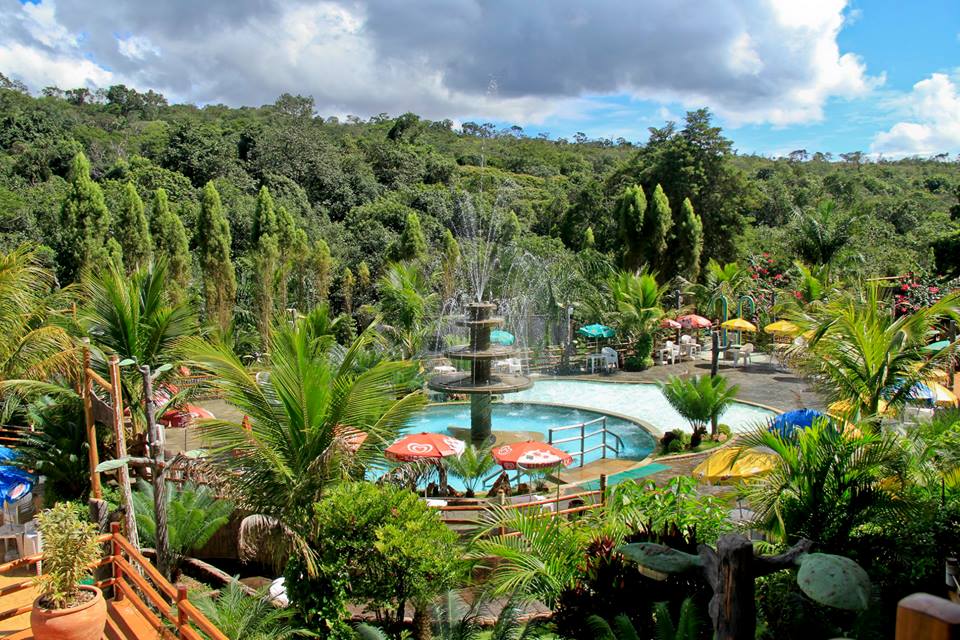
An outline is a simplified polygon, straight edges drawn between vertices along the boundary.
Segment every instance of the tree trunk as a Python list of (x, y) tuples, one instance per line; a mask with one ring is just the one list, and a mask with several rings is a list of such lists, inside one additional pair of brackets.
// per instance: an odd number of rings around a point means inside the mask
[[(127, 450), (123, 417), (122, 389), (119, 368), (119, 358), (115, 355), (110, 357), (109, 362), (110, 381), (112, 388), (111, 398), (112, 422), (114, 433), (117, 459), (127, 458)], [(138, 549), (140, 548), (136, 517), (132, 496), (131, 484), (128, 465), (123, 465), (118, 470), (118, 482), (121, 494), (121, 502), (123, 511), (125, 535), (131, 545)]]
[(754, 552), (752, 542), (744, 536), (737, 534), (728, 534), (720, 537), (715, 551), (707, 546), (701, 546), (700, 554), (704, 562), (704, 571), (714, 593), (709, 604), (709, 613), (713, 622), (716, 640), (754, 640), (756, 627)]
[(718, 373), (719, 345), (719, 333), (716, 331), (711, 331), (711, 376), (716, 376)]
[(415, 607), (413, 619), (413, 636), (415, 640), (432, 640), (430, 606), (428, 602), (424, 602), (419, 604)]
[(167, 501), (164, 468), (165, 464), (164, 441), (162, 428), (156, 422), (156, 411), (153, 388), (153, 381), (149, 366), (141, 366), (140, 371), (143, 376), (145, 401), (148, 427), (150, 456), (153, 460), (152, 471), (152, 478), (154, 490), (154, 504), (155, 514), (157, 567), (161, 574), (170, 579), (170, 559), (169, 538), (167, 524)]

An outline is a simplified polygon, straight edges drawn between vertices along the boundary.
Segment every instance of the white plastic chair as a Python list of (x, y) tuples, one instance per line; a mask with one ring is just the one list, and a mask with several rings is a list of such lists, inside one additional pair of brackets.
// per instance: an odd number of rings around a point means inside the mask
[(506, 362), (506, 369), (509, 374), (518, 374), (518, 375), (522, 373), (522, 366), (521, 362), (519, 358), (509, 358)]
[(666, 341), (665, 346), (660, 351), (661, 364), (666, 364), (667, 359), (669, 358), (671, 364), (675, 364), (680, 355), (680, 347), (672, 341)]
[(603, 347), (600, 352), (604, 357), (604, 367), (608, 370), (614, 370), (618, 369), (619, 359), (619, 355), (617, 351), (611, 347)]
[(752, 363), (752, 355), (754, 352), (755, 346), (751, 343), (746, 343), (741, 348), (738, 353), (735, 354), (735, 358), (734, 365), (736, 366), (738, 359), (742, 359), (744, 367), (748, 363)]

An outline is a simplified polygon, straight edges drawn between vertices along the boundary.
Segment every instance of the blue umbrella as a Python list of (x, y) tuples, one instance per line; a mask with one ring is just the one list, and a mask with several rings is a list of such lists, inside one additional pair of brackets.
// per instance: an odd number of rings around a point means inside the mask
[(0, 465), (0, 500), (7, 502), (11, 502), (18, 499), (31, 490), (35, 482), (34, 476), (22, 470), (15, 467), (4, 465)]
[[(910, 388), (907, 394), (908, 401), (932, 404), (936, 398), (936, 393), (928, 386), (920, 382), (916, 382)], [(894, 384), (891, 389), (883, 394), (888, 398), (900, 391), (905, 382), (901, 380)]]
[(490, 335), (491, 342), (505, 346), (509, 346), (515, 344), (515, 336), (507, 331), (499, 330), (493, 330)]
[(822, 412), (812, 409), (798, 409), (775, 416), (771, 421), (769, 426), (768, 431), (773, 432), (778, 432), (781, 437), (789, 437), (793, 435), (796, 430), (810, 427), (816, 419), (824, 417)]
[(593, 324), (589, 325), (583, 326), (577, 330), (577, 333), (586, 337), (595, 339), (606, 338), (613, 338), (616, 334), (614, 329), (608, 326), (600, 324)]
[(13, 449), (4, 446), (0, 446), (0, 462), (10, 461), (16, 458), (16, 453)]

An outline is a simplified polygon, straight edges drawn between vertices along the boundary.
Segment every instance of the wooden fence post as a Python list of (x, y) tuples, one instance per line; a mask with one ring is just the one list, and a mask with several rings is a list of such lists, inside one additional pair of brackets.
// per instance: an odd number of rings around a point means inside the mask
[(189, 620), (186, 611), (179, 605), (187, 600), (187, 587), (181, 584), (176, 584), (176, 594), (177, 616), (178, 622), (177, 627), (178, 637), (182, 639), (186, 637), (182, 630), (189, 626)]
[(606, 503), (607, 474), (600, 474), (599, 480), (600, 500), (600, 505), (605, 507)]
[(960, 640), (960, 605), (939, 597), (924, 593), (915, 593), (901, 600), (898, 605), (896, 621), (896, 640)]
[(120, 524), (114, 521), (110, 526), (112, 536), (111, 541), (111, 553), (113, 558), (112, 567), (112, 576), (114, 580), (113, 592), (115, 601), (119, 601), (123, 599), (123, 593), (117, 585), (122, 579), (122, 571), (117, 561), (121, 554), (122, 550), (117, 538), (120, 533)]

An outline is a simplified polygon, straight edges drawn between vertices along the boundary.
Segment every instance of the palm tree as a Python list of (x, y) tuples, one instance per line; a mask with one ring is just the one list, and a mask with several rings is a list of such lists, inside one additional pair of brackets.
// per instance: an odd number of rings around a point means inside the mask
[(428, 320), (439, 298), (437, 294), (430, 290), (430, 284), (420, 267), (415, 263), (392, 263), (377, 283), (381, 298), (380, 304), (386, 322), (383, 326), (384, 331), (398, 349), (401, 358), (408, 359), (413, 358), (421, 349), (425, 339), (433, 329), (433, 323)]
[(725, 298), (729, 301), (734, 300), (743, 292), (749, 281), (748, 271), (736, 262), (721, 264), (711, 258), (705, 267), (703, 282), (698, 284), (687, 282), (687, 292), (692, 295), (696, 307), (702, 314), (711, 315), (716, 304), (721, 298)]
[[(573, 588), (582, 576), (583, 560), (590, 541), (606, 534), (618, 545), (627, 531), (613, 519), (593, 515), (585, 516), (589, 521), (568, 521), (562, 518), (545, 518), (536, 510), (510, 509), (494, 506), (486, 512), (484, 525), (474, 542), (473, 555), (477, 558), (497, 558), (496, 566), (487, 580), (493, 596), (513, 595), (523, 601), (539, 600), (551, 608), (566, 590)], [(499, 535), (501, 531), (517, 532), (511, 536)]]
[(881, 285), (875, 282), (869, 284), (864, 291), (839, 295), (828, 303), (795, 311), (789, 318), (802, 329), (811, 332), (806, 347), (794, 349), (802, 365), (819, 385), (830, 402), (843, 403), (846, 418), (854, 421), (867, 420), (877, 422), (887, 406), (898, 410), (909, 400), (916, 384), (936, 376), (954, 349), (945, 349), (932, 354), (924, 350), (931, 335), (944, 320), (960, 316), (960, 294), (949, 294), (930, 306), (895, 319), (884, 297)]
[(833, 200), (823, 200), (813, 209), (795, 213), (796, 227), (795, 246), (798, 253), (804, 260), (815, 265), (826, 265), (832, 262), (840, 250), (844, 248), (852, 236), (853, 227), (860, 217), (840, 212)]
[(617, 323), (623, 335), (636, 339), (636, 357), (640, 359), (643, 367), (652, 366), (653, 332), (663, 315), (661, 300), (666, 290), (665, 286), (658, 285), (654, 274), (643, 272), (637, 273), (621, 272), (610, 279), (609, 286)]
[(495, 467), (496, 463), (490, 450), (486, 448), (477, 448), (470, 444), (460, 456), (447, 459), (447, 465), (451, 474), (455, 477), (462, 480), (466, 488), (466, 497), (474, 497), (477, 484)]
[(665, 382), (658, 383), (661, 390), (672, 407), (690, 423), (695, 435), (706, 433), (707, 423), (711, 425), (711, 436), (718, 436), (718, 418), (734, 400), (740, 388), (736, 385), (727, 387), (727, 380), (721, 375), (711, 376), (703, 375), (685, 379), (673, 375)]
[(46, 478), (44, 501), (50, 505), (60, 500), (82, 500), (89, 494), (90, 480), (87, 452), (89, 445), (87, 441), (82, 402), (79, 396), (67, 387), (62, 387), (55, 396), (45, 394), (26, 406), (26, 420), (33, 429), (24, 432), (23, 440), (17, 446), (17, 458), (10, 463), (20, 468), (31, 471)]
[(843, 549), (852, 531), (860, 524), (876, 521), (876, 517), (884, 514), (903, 515), (910, 510), (910, 503), (899, 489), (903, 484), (906, 460), (895, 436), (891, 434), (858, 433), (850, 428), (843, 433), (828, 419), (819, 419), (810, 427), (788, 437), (764, 428), (743, 437), (743, 447), (766, 447), (779, 457), (773, 470), (748, 482), (742, 491), (756, 514), (755, 524), (786, 544), (806, 537), (828, 552), (838, 552)]
[[(421, 391), (407, 392), (408, 382), (417, 370), (410, 362), (381, 361), (361, 371), (357, 363), (376, 338), (371, 329), (365, 331), (343, 352), (326, 334), (317, 336), (308, 317), (293, 322), (278, 324), (273, 332), (270, 374), (258, 376), (248, 370), (228, 347), (192, 340), (189, 346), (196, 366), (214, 375), (214, 388), (246, 417), (245, 423), (211, 419), (201, 425), (202, 433), (213, 442), (212, 462), (222, 471), (238, 501), (238, 508), (257, 515), (248, 528), (276, 534), (269, 547), (278, 563), (296, 552), (312, 572), (315, 567), (308, 543), (313, 506), (333, 483), (361, 476), (365, 468), (382, 460), (382, 452), (426, 401)], [(366, 434), (366, 439), (357, 444), (356, 433)]]
[(191, 596), (190, 600), (204, 615), (218, 629), (231, 640), (285, 640), (302, 637), (316, 637), (315, 633), (299, 627), (294, 619), (295, 613), (293, 609), (274, 606), (271, 602), (266, 587), (254, 596), (248, 595), (236, 579), (223, 587), (215, 598), (208, 595), (200, 596)]
[(68, 307), (71, 300), (70, 292), (61, 293), (58, 299), (51, 293), (56, 283), (54, 275), (42, 266), (34, 248), (29, 245), (22, 245), (7, 253), (0, 253), (0, 382), (16, 379), (46, 380), (51, 374), (75, 372), (78, 366), (78, 352), (68, 333), (59, 324), (49, 322), (56, 313), (50, 306)]
[[(138, 365), (147, 365), (156, 370), (163, 365), (173, 365), (156, 380), (161, 384), (174, 375), (176, 366), (182, 362), (182, 348), (186, 339), (197, 334), (199, 330), (196, 314), (190, 304), (172, 300), (166, 265), (162, 261), (138, 270), (127, 277), (115, 264), (86, 277), (82, 284), (85, 301), (79, 313), (79, 324), (94, 346), (95, 365), (105, 369), (106, 355), (115, 354), (122, 360), (132, 361)], [(137, 425), (146, 424), (142, 414), (143, 384), (141, 373), (132, 368), (123, 368), (120, 375), (125, 407), (131, 408)]]
[[(179, 489), (168, 483), (167, 498), (167, 520), (169, 543), (169, 550), (171, 554), (170, 570), (173, 577), (177, 577), (184, 556), (201, 548), (227, 523), (234, 510), (233, 502), (216, 497), (210, 487), (186, 483)], [(132, 497), (141, 543), (156, 546), (156, 532), (154, 487), (141, 479)]]

